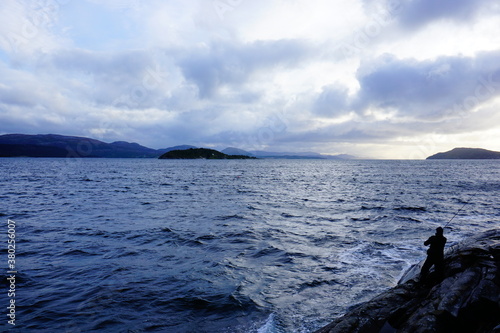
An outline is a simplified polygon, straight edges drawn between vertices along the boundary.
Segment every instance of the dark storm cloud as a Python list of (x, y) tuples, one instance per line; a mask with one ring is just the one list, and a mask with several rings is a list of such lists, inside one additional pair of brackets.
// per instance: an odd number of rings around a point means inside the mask
[(293, 40), (279, 40), (277, 41), (257, 41), (246, 44), (233, 44), (217, 42), (212, 43), (208, 48), (193, 49), (189, 50), (189, 54), (182, 58), (178, 63), (186, 79), (195, 83), (199, 90), (200, 98), (212, 97), (220, 87), (227, 85), (240, 85), (247, 81), (252, 74), (260, 70), (269, 70), (281, 66), (293, 66), (305, 58), (312, 51), (304, 42)]
[(410, 28), (416, 28), (436, 20), (446, 19), (461, 22), (468, 21), (475, 18), (482, 10), (499, 10), (498, 4), (494, 1), (488, 0), (408, 0), (400, 2), (398, 20), (403, 27)]
[(479, 53), (476, 57), (440, 57), (434, 60), (419, 61), (412, 59), (397, 59), (391, 56), (384, 56), (370, 63), (365, 63), (359, 68), (357, 76), (360, 85), (360, 89), (353, 107), (361, 113), (370, 108), (397, 110), (399, 115), (407, 115), (419, 118), (439, 119), (445, 116), (452, 116), (458, 112), (468, 111), (500, 95), (500, 51)]

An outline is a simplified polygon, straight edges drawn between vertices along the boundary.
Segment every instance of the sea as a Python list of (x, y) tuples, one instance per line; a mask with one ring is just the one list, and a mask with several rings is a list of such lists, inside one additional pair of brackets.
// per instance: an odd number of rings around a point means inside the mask
[[(500, 161), (490, 160), (211, 160), (0, 158), (0, 238), (2, 275), (15, 277), (15, 296), (8, 293), (12, 280), (2, 279), (0, 330), (26, 332), (209, 332), (300, 333), (313, 332), (356, 305), (394, 286), (409, 267), (425, 258), (424, 242), (440, 226), (444, 227), (449, 247), (476, 233), (500, 226)], [(12, 299), (15, 303), (15, 327), (9, 316)], [(7, 246), (12, 232), (15, 236), (15, 253)], [(8, 266), (8, 254), (14, 254), (14, 266)]]

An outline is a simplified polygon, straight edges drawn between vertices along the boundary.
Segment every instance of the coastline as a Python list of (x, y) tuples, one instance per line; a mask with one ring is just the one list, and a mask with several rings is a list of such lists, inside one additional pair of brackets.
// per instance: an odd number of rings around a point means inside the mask
[(314, 333), (377, 332), (385, 333), (396, 332), (440, 332), (500, 332), (500, 229), (496, 228), (476, 235), (448, 249), (445, 255), (445, 273), (443, 279), (438, 279), (432, 272), (425, 281), (418, 281), (418, 269), (410, 268), (396, 286), (368, 301), (356, 306), (343, 316), (334, 320), (329, 324), (318, 330)]

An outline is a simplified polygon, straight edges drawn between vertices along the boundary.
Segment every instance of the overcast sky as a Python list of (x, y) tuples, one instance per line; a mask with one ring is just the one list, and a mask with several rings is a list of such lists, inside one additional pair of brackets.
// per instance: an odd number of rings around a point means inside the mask
[(294, 151), (314, 151), (327, 154), (347, 153), (365, 157), (417, 159), (456, 147), (478, 147), (500, 151), (500, 2), (488, 0), (146, 0), (3, 0), (0, 4), (0, 133), (55, 134), (86, 136), (108, 142), (124, 140), (155, 148), (162, 148), (182, 144), (219, 148), (231, 146), (249, 150)]

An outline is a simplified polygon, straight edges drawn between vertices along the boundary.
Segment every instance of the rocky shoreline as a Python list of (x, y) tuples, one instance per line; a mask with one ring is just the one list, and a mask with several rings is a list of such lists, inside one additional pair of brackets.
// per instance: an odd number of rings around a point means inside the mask
[(421, 263), (411, 268), (396, 286), (371, 300), (353, 307), (348, 313), (315, 332), (318, 333), (442, 333), (461, 333), (500, 332), (500, 227), (474, 236), (448, 249), (445, 254), (445, 276), (439, 279), (431, 272), (425, 281), (417, 281)]

